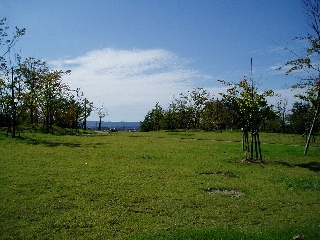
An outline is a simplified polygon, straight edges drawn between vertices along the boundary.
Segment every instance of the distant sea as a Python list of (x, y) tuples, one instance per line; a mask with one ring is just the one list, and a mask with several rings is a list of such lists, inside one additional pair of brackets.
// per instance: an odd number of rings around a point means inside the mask
[[(106, 122), (102, 121), (101, 124), (102, 131), (103, 130), (107, 130), (114, 129), (120, 131), (138, 131), (140, 127), (140, 122)], [(87, 129), (97, 130), (99, 126), (99, 121), (87, 121)]]

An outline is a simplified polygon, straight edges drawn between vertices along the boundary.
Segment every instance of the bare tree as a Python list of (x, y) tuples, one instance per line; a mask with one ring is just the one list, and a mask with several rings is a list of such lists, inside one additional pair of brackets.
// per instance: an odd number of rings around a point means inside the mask
[(107, 111), (107, 110), (108, 109), (104, 108), (103, 103), (102, 106), (98, 108), (97, 107), (97, 111), (99, 118), (99, 125), (98, 130), (101, 131), (101, 122), (102, 118), (104, 118), (107, 114), (108, 116)]

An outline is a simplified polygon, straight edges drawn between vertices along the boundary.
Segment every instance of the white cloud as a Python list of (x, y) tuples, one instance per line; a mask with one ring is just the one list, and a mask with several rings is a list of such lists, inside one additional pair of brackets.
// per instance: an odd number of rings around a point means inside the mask
[[(107, 121), (142, 121), (147, 113), (159, 102), (163, 108), (167, 108), (170, 102), (181, 93), (186, 93), (196, 87), (203, 87), (217, 98), (221, 98), (219, 92), (225, 92), (226, 88), (222, 85), (216, 87), (218, 76), (216, 79), (211, 76), (205, 75), (198, 71), (188, 67), (189, 61), (185, 59), (180, 58), (172, 52), (161, 49), (142, 50), (138, 49), (132, 50), (118, 50), (110, 48), (95, 50), (84, 55), (71, 59), (64, 59), (48, 62), (53, 68), (66, 70), (71, 69), (71, 75), (65, 76), (64, 81), (68, 83), (72, 89), (80, 88), (84, 92), (84, 96), (94, 103), (97, 108), (103, 104), (108, 110), (108, 115), (102, 120)], [(281, 89), (274, 92), (281, 94), (282, 98), (287, 98), (290, 106), (298, 99), (293, 98), (294, 93), (288, 89)], [(94, 112), (89, 118), (89, 120), (98, 120), (98, 115)], [(279, 66), (274, 65), (266, 71), (271, 72)], [(277, 98), (271, 98), (269, 103), (276, 104)], [(242, 75), (238, 73), (240, 81)], [(270, 89), (270, 84), (265, 88)], [(285, 80), (288, 84), (289, 79)]]
[[(194, 81), (208, 77), (200, 74), (197, 70), (190, 69), (186, 66), (188, 62), (184, 59), (179, 58), (176, 54), (162, 49), (148, 50), (117, 50), (109, 48), (91, 51), (85, 55), (73, 59), (59, 60), (51, 61), (49, 64), (55, 68), (72, 70), (71, 75), (66, 76), (64, 79), (73, 89), (80, 88), (88, 99), (93, 102), (95, 106), (100, 106), (103, 102), (108, 111), (108, 116), (102, 120), (109, 121), (141, 121), (150, 109), (159, 101), (162, 107), (166, 107), (174, 95), (187, 91), (193, 88)], [(98, 120), (97, 114), (93, 114), (88, 120)]]

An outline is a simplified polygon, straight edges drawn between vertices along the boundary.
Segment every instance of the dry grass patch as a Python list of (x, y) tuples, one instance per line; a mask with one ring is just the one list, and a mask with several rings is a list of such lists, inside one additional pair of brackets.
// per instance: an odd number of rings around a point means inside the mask
[(244, 195), (244, 192), (243, 192), (239, 190), (231, 189), (232, 190), (224, 189), (210, 189), (210, 187), (207, 191), (208, 193), (213, 195), (217, 194), (224, 195), (230, 195), (231, 198), (238, 198), (243, 195)]

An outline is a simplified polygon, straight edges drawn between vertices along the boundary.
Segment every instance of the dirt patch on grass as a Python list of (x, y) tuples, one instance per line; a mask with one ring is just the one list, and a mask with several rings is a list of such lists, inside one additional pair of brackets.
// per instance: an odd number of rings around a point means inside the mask
[(249, 158), (244, 158), (244, 159), (237, 161), (240, 163), (253, 163), (262, 164), (263, 163), (260, 159), (248, 157)]
[(244, 195), (244, 192), (243, 192), (239, 190), (231, 189), (233, 190), (223, 189), (212, 189), (211, 188), (207, 189), (207, 191), (208, 193), (213, 195), (215, 194), (228, 195), (232, 198), (238, 198), (243, 195)]
[(220, 176), (224, 176), (229, 178), (233, 178), (237, 177), (234, 173), (227, 171), (229, 172), (222, 172), (218, 171), (220, 172), (202, 172), (199, 174), (204, 175), (211, 175)]

